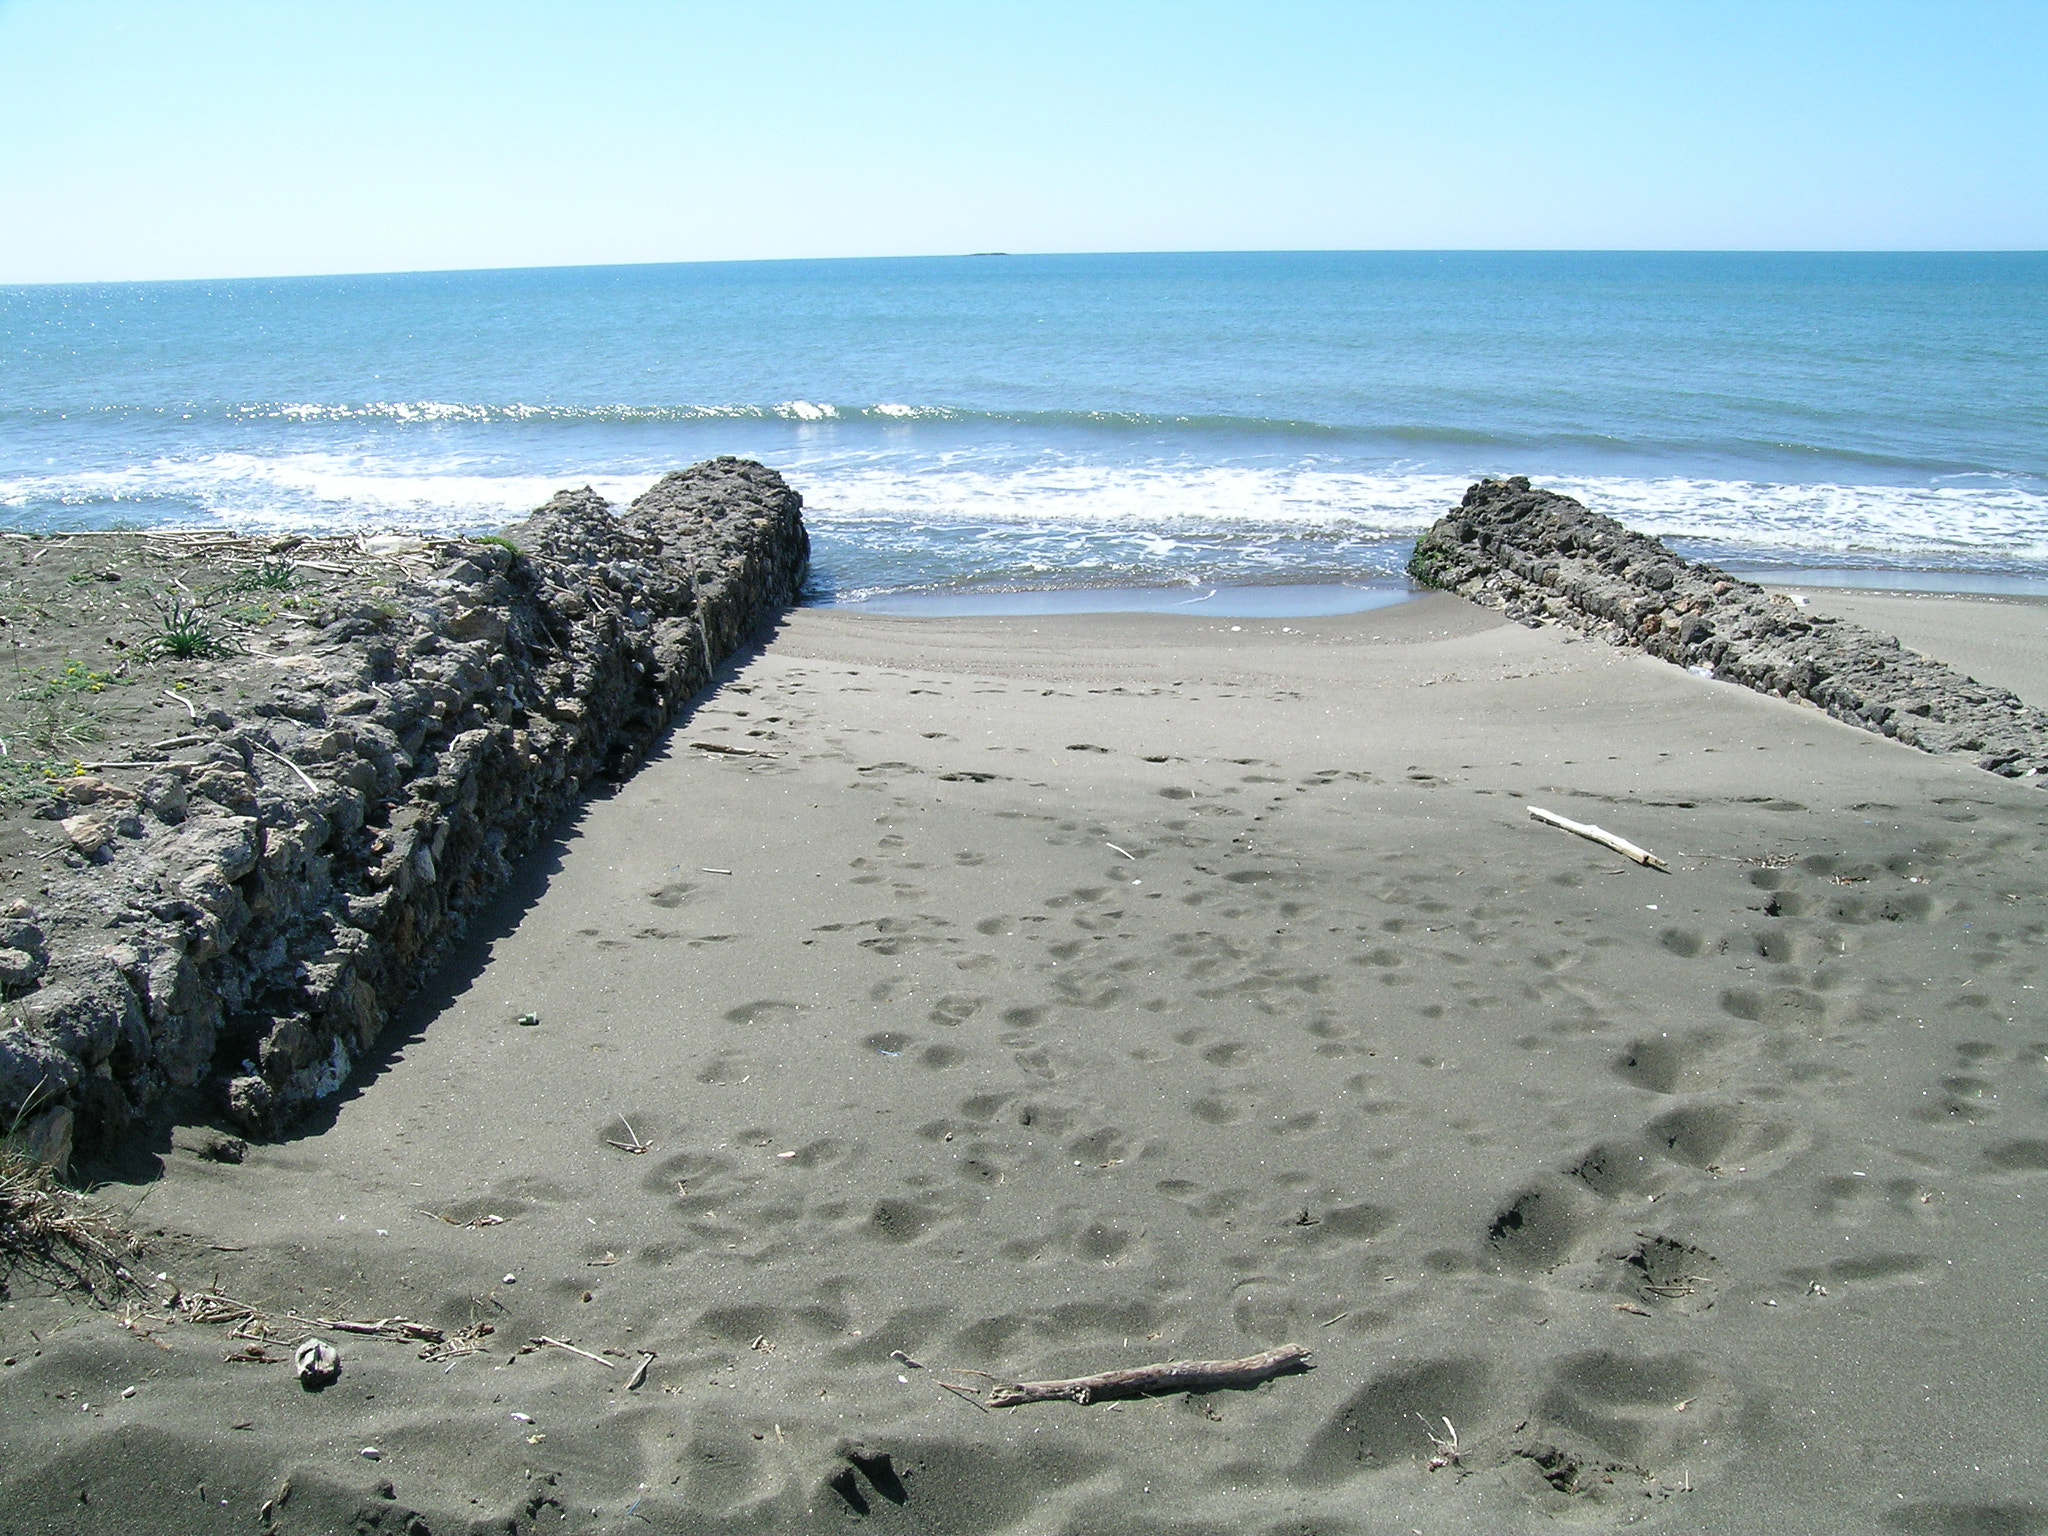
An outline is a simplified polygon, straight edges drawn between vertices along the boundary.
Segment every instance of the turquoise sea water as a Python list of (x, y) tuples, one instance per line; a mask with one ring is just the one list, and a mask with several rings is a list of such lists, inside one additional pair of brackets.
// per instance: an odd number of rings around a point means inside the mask
[(1412, 538), (1482, 473), (1524, 473), (1688, 550), (1745, 566), (1869, 568), (2032, 579), (2048, 576), (2048, 255), (1312, 253), (959, 258), (722, 264), (0, 289), (0, 527), (483, 528), (505, 524), (564, 484), (629, 498), (665, 469), (720, 452), (755, 456), (783, 470), (807, 497), (820, 596), (1106, 586), (1365, 583), (1397, 573)]

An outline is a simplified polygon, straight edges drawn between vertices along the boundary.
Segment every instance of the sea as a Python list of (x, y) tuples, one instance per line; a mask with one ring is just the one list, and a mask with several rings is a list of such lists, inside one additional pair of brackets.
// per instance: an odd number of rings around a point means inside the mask
[(490, 531), (514, 522), (560, 487), (589, 485), (624, 503), (668, 469), (727, 453), (775, 466), (803, 495), (815, 550), (810, 600), (904, 611), (1021, 611), (1128, 606), (1280, 613), (1354, 610), (1397, 596), (1412, 540), (1481, 476), (1523, 474), (1695, 556), (1766, 578), (1961, 591), (2048, 593), (2048, 253), (1856, 254), (1372, 252), (969, 256), (626, 266), (0, 288), (0, 528), (13, 530)]

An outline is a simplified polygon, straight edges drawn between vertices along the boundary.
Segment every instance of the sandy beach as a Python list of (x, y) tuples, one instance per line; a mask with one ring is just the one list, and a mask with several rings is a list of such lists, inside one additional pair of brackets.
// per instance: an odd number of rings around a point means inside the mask
[[(1355, 618), (1219, 622), (1146, 616), (907, 620), (798, 609), (721, 676), (642, 771), (559, 829), (324, 1120), (230, 1164), (201, 1124), (112, 1171), (104, 1196), (158, 1243), (156, 1302), (107, 1310), (17, 1286), (0, 1312), (0, 1531), (1504, 1532), (1558, 1528), (1739, 1532), (2026, 1532), (2046, 1529), (2048, 1166), (2042, 793), (1669, 665), (1433, 595)], [(2042, 701), (2042, 606), (1827, 593), (1811, 600)], [(1312, 1349), (1314, 1369), (1246, 1391), (988, 1409), (990, 1386), (1287, 1345)], [(1669, 862), (1659, 873), (1529, 819), (1531, 804), (1621, 833)], [(429, 1322), (469, 1353), (276, 1321), (286, 1317)], [(308, 1331), (340, 1345), (340, 1381), (310, 1394), (282, 1361)], [(209, 1287), (252, 1310), (239, 1338), (167, 1304)]]

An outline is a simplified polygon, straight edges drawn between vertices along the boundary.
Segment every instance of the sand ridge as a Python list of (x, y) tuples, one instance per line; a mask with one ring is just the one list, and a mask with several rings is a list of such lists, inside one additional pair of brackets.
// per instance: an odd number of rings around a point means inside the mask
[[(238, 1529), (372, 1529), (1097, 1531), (1528, 1530), (1555, 1524), (1725, 1530), (2030, 1530), (2044, 1518), (2039, 1454), (2043, 1121), (2041, 794), (1665, 665), (1429, 599), (1352, 619), (1226, 624), (1143, 617), (906, 622), (800, 610), (698, 706), (660, 756), (539, 858), (329, 1126), (226, 1165), (199, 1157), (194, 1126), (127, 1192), (141, 1222), (192, 1236), (177, 1273), (280, 1312), (492, 1324), (479, 1353), (431, 1363), (400, 1344), (345, 1340), (343, 1380), (316, 1398), (194, 1323), (151, 1325), (163, 1349), (102, 1314), (17, 1299), (6, 1312), (6, 1518), (22, 1529)], [(1315, 1370), (1240, 1393), (985, 1411), (965, 1399), (997, 1382), (1253, 1353), (1287, 1342), (1314, 1350)], [(1531, 801), (1633, 837), (1672, 863), (1659, 875), (1527, 820)]]

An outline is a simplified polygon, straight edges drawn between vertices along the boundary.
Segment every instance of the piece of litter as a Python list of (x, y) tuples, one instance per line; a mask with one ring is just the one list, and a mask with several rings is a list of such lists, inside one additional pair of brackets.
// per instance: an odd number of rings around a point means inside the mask
[(359, 1453), (362, 1458), (374, 1461), (382, 1459), (383, 1453), (379, 1448), (372, 1446), (362, 1448)]
[(304, 1388), (310, 1391), (319, 1391), (336, 1381), (342, 1372), (339, 1353), (331, 1343), (317, 1338), (307, 1338), (296, 1347), (293, 1356), (295, 1373)]
[(521, 1412), (513, 1412), (509, 1416), (513, 1421), (525, 1424), (533, 1424), (535, 1421), (531, 1416)]
[(131, 1386), (126, 1388), (121, 1392), (121, 1396), (124, 1400), (133, 1398), (136, 1394), (137, 1390), (135, 1387)]
[(519, 1026), (530, 1027), (537, 1026), (540, 1021), (538, 1014), (529, 1012), (519, 1015), (515, 1021)]
[(516, 1275), (508, 1272), (503, 1278), (501, 1283), (509, 1285), (516, 1283), (517, 1279)]

